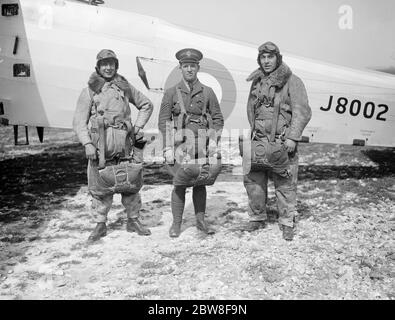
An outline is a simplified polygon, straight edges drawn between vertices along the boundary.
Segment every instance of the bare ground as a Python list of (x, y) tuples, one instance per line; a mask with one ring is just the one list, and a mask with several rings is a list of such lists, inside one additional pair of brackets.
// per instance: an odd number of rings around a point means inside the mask
[(169, 239), (168, 232), (171, 221), (170, 200), (171, 178), (159, 164), (146, 165), (143, 197), (142, 221), (152, 229), (152, 237), (142, 237), (125, 231), (125, 217), (119, 196), (115, 196), (114, 204), (109, 216), (109, 234), (95, 245), (87, 245), (86, 240), (94, 225), (90, 216), (90, 198), (87, 192), (85, 171), (86, 163), (81, 149), (71, 131), (53, 129), (46, 132), (45, 143), (41, 144), (31, 129), (31, 146), (13, 147), (12, 127), (0, 127), (0, 299), (395, 299), (395, 249), (394, 242), (395, 220), (395, 149), (314, 144), (300, 146), (301, 163), (299, 175), (298, 200), (299, 221), (297, 235), (292, 242), (283, 241), (277, 225), (273, 185), (269, 186), (271, 222), (266, 229), (250, 233), (235, 231), (235, 227), (248, 220), (248, 202), (237, 161), (232, 165), (226, 165), (214, 186), (208, 188), (208, 203), (207, 218), (217, 230), (216, 235), (207, 237), (196, 230), (190, 191), (188, 195), (182, 233), (178, 239)]

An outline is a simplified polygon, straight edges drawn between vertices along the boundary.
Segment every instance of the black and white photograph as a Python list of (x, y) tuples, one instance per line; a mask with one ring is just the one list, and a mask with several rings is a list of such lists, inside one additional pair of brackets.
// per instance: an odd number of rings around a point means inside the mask
[(289, 300), (395, 300), (395, 4), (394, 0), (198, 0), (194, 1), (172, 0), (0, 0), (0, 300), (115, 300), (144, 301), (143, 317), (182, 318), (189, 316), (251, 316), (248, 301)]

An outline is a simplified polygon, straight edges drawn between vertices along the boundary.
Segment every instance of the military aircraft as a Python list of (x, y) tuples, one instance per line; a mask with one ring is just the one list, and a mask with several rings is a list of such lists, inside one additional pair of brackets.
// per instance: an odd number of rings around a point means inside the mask
[[(115, 51), (120, 61), (119, 73), (123, 75), (138, 89), (148, 96), (154, 103), (154, 112), (145, 129), (155, 132), (160, 104), (164, 90), (180, 80), (178, 62), (173, 55), (181, 48), (192, 47), (201, 50), (204, 54), (199, 75), (200, 80), (213, 88), (219, 98), (225, 119), (225, 135), (232, 135), (249, 128), (246, 113), (246, 104), (251, 83), (245, 81), (249, 74), (256, 69), (257, 48), (252, 45), (182, 28), (153, 17), (90, 4), (99, 4), (103, 1), (27, 0), (0, 0), (1, 7), (0, 26), (0, 115), (2, 122), (14, 125), (17, 143), (17, 125), (37, 126), (41, 141), (43, 136), (43, 127), (71, 128), (72, 119), (78, 97), (94, 68), (96, 54), (100, 49), (109, 48)], [(313, 115), (309, 125), (304, 129), (303, 141), (308, 142), (382, 146), (395, 147), (394, 127), (395, 117), (395, 76), (379, 72), (358, 70), (283, 53), (284, 60), (305, 83)]]

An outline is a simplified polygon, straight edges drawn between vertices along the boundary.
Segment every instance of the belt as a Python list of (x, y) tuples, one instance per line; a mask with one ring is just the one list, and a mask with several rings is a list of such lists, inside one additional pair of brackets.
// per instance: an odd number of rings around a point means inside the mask
[[(260, 139), (265, 138), (269, 139), (270, 135), (266, 134), (264, 134), (256, 132), (253, 137), (253, 140), (257, 140)], [(284, 134), (276, 134), (275, 137), (275, 139), (279, 139), (283, 141), (285, 141), (285, 139)]]
[[(129, 128), (124, 124), (121, 125), (121, 126), (105, 124), (104, 127), (106, 130), (109, 127), (111, 127), (122, 130), (129, 131)], [(90, 130), (91, 133), (98, 133), (98, 128), (94, 127), (91, 127)]]
[(130, 163), (130, 160), (126, 158), (117, 158), (113, 159), (107, 160), (105, 162), (105, 166), (109, 166), (118, 165), (123, 163), (127, 164), (125, 163)]
[(189, 119), (189, 122), (191, 122), (199, 124), (205, 125), (204, 121), (201, 120), (203, 119)]

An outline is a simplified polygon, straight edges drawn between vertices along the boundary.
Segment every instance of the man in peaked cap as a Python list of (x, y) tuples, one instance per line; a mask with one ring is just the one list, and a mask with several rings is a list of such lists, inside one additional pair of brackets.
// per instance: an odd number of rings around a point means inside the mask
[[(260, 67), (248, 77), (247, 81), (252, 81), (247, 107), (247, 114), (251, 129), (251, 170), (244, 175), (244, 184), (249, 198), (250, 216), (250, 221), (244, 230), (251, 231), (264, 228), (267, 218), (266, 206), (267, 200), (267, 186), (269, 174), (271, 174), (273, 179), (279, 215), (279, 225), (285, 240), (292, 240), (294, 235), (295, 222), (297, 214), (296, 201), (298, 162), (297, 143), (301, 140), (303, 131), (311, 117), (311, 110), (308, 103), (307, 92), (301, 79), (292, 73), (290, 69), (282, 60), (282, 56), (278, 47), (272, 42), (266, 42), (258, 48), (257, 62)], [(260, 160), (259, 164), (265, 163), (265, 166), (254, 165), (253, 155)]]
[[(149, 120), (153, 110), (153, 105), (151, 101), (135, 88), (122, 76), (118, 74), (119, 62), (114, 50), (104, 49), (97, 54), (95, 70), (89, 78), (88, 87), (83, 89), (78, 100), (73, 122), (73, 128), (85, 149), (85, 153), (88, 160), (88, 190), (93, 198), (92, 205), (92, 212), (97, 225), (88, 238), (89, 242), (97, 241), (106, 235), (107, 230), (106, 226), (107, 216), (112, 204), (114, 193), (120, 193), (128, 220), (126, 228), (128, 232), (136, 232), (140, 235), (148, 236), (152, 233), (139, 220), (139, 211), (141, 207), (141, 199), (139, 191), (142, 186), (142, 168), (141, 159), (137, 157), (137, 146), (141, 149), (143, 145), (137, 135)], [(132, 122), (129, 102), (139, 110), (136, 119)], [(127, 172), (127, 180), (123, 179), (124, 172)]]
[[(204, 56), (199, 50), (188, 48), (180, 50), (176, 54), (182, 75), (181, 81), (175, 86), (165, 91), (160, 110), (158, 126), (164, 140), (164, 158), (174, 177), (173, 182), (174, 188), (171, 195), (171, 206), (173, 217), (173, 222), (169, 232), (170, 237), (176, 237), (180, 236), (182, 219), (185, 203), (186, 188), (192, 186), (193, 190), (192, 195), (196, 219), (197, 228), (207, 234), (211, 234), (215, 232), (204, 219), (206, 212), (206, 185), (214, 183), (216, 176), (209, 183), (203, 182), (198, 185), (189, 183), (187, 178), (181, 179), (179, 173), (184, 173), (183, 168), (178, 165), (183, 160), (176, 157), (177, 151), (183, 143), (184, 135), (181, 135), (181, 141), (174, 138), (166, 139), (169, 135), (169, 131), (174, 129), (168, 123), (178, 124), (176, 130), (183, 133), (183, 127), (192, 134), (194, 150), (189, 156), (193, 159), (203, 159), (208, 156), (216, 155), (217, 146), (223, 126), (223, 116), (216, 96), (212, 88), (204, 85), (198, 80), (197, 75), (200, 68), (199, 63)], [(216, 134), (209, 138), (200, 136), (200, 132), (208, 132), (205, 130), (213, 130)], [(209, 171), (214, 168), (218, 175), (221, 165), (206, 167), (208, 176), (213, 172)], [(193, 169), (202, 172), (203, 167), (192, 167)], [(204, 145), (205, 152), (200, 152), (199, 146)], [(182, 123), (178, 122), (181, 118)], [(176, 173), (172, 172), (173, 168)]]

